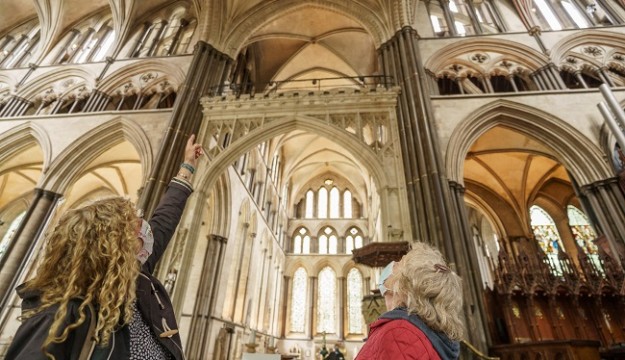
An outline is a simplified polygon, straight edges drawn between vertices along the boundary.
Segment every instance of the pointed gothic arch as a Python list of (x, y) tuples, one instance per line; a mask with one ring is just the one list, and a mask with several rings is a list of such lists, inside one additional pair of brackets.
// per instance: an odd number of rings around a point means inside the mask
[[(118, 118), (101, 125), (85, 133), (82, 137), (65, 148), (54, 160), (50, 166), (50, 170), (43, 181), (43, 187), (57, 193), (63, 194), (68, 188), (80, 175), (80, 169), (84, 169), (87, 165), (110, 148), (124, 141), (131, 143), (137, 151), (140, 159), (144, 178), (142, 182), (146, 180), (153, 162), (152, 148), (147, 135), (139, 125), (132, 121), (122, 118)], [(83, 156), (76, 157), (77, 152)]]
[(83, 85), (91, 89), (91, 88), (95, 87), (95, 80), (98, 73), (87, 71), (87, 69), (91, 70), (93, 68), (85, 67), (74, 67), (72, 68), (61, 68), (58, 70), (52, 71), (36, 78), (31, 81), (29, 81), (27, 85), (19, 89), (16, 93), (16, 95), (28, 100), (30, 100), (48, 87), (58, 83), (65, 79), (78, 78), (83, 81)]
[(464, 162), (468, 151), (472, 144), (484, 133), (495, 126), (502, 126), (518, 132), (549, 145), (554, 151), (558, 159), (575, 178), (580, 185), (584, 185), (613, 176), (609, 166), (603, 157), (603, 153), (600, 148), (569, 124), (550, 114), (538, 109), (521, 104), (506, 100), (496, 100), (475, 111), (456, 127), (450, 138), (445, 157), (446, 169), (450, 180), (464, 184)]
[(424, 67), (436, 74), (462, 55), (476, 53), (480, 53), (491, 52), (500, 54), (500, 57), (504, 57), (511, 58), (531, 69), (536, 70), (546, 65), (549, 60), (545, 55), (530, 47), (521, 43), (513, 43), (496, 39), (489, 39), (482, 38), (478, 39), (465, 39), (454, 43), (444, 47), (429, 56), (428, 60), (424, 62)]
[[(374, 179), (379, 189), (386, 187), (390, 182), (380, 160), (372, 150), (363, 143), (353, 141), (353, 135), (346, 132), (339, 132), (326, 126), (317, 119), (305, 116), (298, 115), (267, 123), (260, 127), (251, 131), (212, 158), (208, 168), (198, 180), (198, 187), (209, 187), (215, 180), (217, 176), (222, 173), (243, 154), (263, 142), (292, 131), (299, 130), (313, 133), (331, 139), (343, 145), (356, 159), (363, 168), (367, 169)], [(214, 147), (209, 143), (210, 139), (207, 135), (204, 140), (204, 145), (206, 149)]]
[(105, 77), (100, 83), (98, 89), (106, 93), (110, 93), (127, 82), (132, 78), (139, 75), (154, 72), (163, 75), (149, 82), (146, 87), (162, 81), (164, 76), (177, 89), (180, 84), (184, 83), (185, 75), (182, 69), (169, 62), (156, 59), (147, 59), (137, 64), (133, 63), (119, 69)]
[(46, 172), (52, 160), (52, 146), (50, 138), (47, 132), (38, 124), (31, 122), (26, 122), (16, 126), (9, 130), (0, 134), (0, 146), (3, 150), (0, 154), (0, 164), (6, 162), (14, 156), (35, 143), (41, 148), (43, 155), (43, 172)]

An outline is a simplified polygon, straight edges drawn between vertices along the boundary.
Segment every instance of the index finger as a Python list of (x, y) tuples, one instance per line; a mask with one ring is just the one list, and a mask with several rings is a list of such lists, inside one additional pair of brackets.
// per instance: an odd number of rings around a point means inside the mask
[(195, 141), (195, 134), (191, 134), (187, 142), (187, 146), (189, 147), (194, 145)]

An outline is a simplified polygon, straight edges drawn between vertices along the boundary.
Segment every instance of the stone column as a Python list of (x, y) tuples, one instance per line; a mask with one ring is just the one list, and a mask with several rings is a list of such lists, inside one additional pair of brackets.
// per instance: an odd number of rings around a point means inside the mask
[(608, 241), (610, 254), (614, 261), (622, 266), (622, 261), (625, 256), (625, 199), (618, 183), (618, 178), (610, 178), (586, 185), (581, 187), (581, 195), (590, 209), (585, 209), (589, 214), (591, 218), (595, 220), (595, 224), (598, 235), (605, 235)]
[(202, 120), (201, 106), (198, 100), (203, 96), (221, 93), (221, 88), (228, 74), (228, 70), (233, 60), (207, 43), (200, 41), (195, 46), (194, 55), (184, 83), (180, 86), (172, 112), (172, 116), (169, 125), (161, 143), (149, 179), (146, 183), (138, 203), (138, 207), (144, 210), (145, 216), (150, 216), (156, 207), (170, 180), (177, 172), (182, 156), (182, 152), (189, 135), (193, 133), (197, 134)]
[(0, 263), (0, 309), (4, 309), (8, 301), (22, 274), (26, 271), (30, 259), (36, 246), (36, 241), (41, 234), (58, 200), (63, 195), (37, 188), (36, 187), (34, 197), (20, 225), (17, 229), (14, 235), (14, 239), (7, 252)]
[(345, 340), (345, 321), (347, 293), (347, 285), (345, 277), (338, 277), (339, 295), (339, 314), (338, 312), (339, 327), (337, 333), (340, 340)]
[(313, 339), (315, 334), (315, 327), (316, 321), (315, 311), (317, 307), (315, 301), (317, 297), (317, 277), (311, 276), (308, 281), (309, 287), (309, 322), (307, 338)]
[(482, 282), (478, 257), (467, 216), (464, 198), (465, 189), (459, 184), (454, 182), (450, 182), (450, 188), (452, 200), (454, 204), (454, 210), (455, 216), (452, 217), (459, 221), (454, 227), (454, 252), (459, 255), (456, 257), (455, 270), (463, 279), (466, 285), (465, 288), (464, 299), (465, 323), (467, 326), (467, 332), (466, 336), (472, 344), (479, 347), (486, 352), (487, 344), (491, 343), (490, 333), (484, 330), (488, 328), (488, 320), (486, 312), (486, 305), (484, 301)]
[(208, 242), (200, 275), (199, 287), (192, 315), (188, 341), (185, 353), (189, 359), (198, 359), (203, 358), (203, 354), (208, 353), (210, 345), (210, 338), (212, 323), (211, 318), (219, 292), (219, 288), (218, 284), (223, 266), (224, 258), (227, 242), (227, 238), (215, 234), (207, 235)]
[(378, 50), (382, 69), (385, 75), (392, 77), (402, 90), (399, 96), (398, 107), (398, 121), (403, 162), (406, 179), (413, 235), (416, 240), (428, 242), (440, 248), (453, 262), (450, 213), (450, 201), (443, 188), (448, 187), (441, 157), (441, 153), (434, 125), (431, 105), (425, 88), (427, 75), (422, 64), (416, 30), (407, 26), (398, 32)]
[(279, 314), (279, 321), (281, 326), (280, 333), (280, 337), (284, 338), (286, 335), (286, 321), (289, 316), (287, 312), (288, 308), (289, 299), (288, 297), (291, 277), (287, 276), (284, 276), (283, 279), (282, 304), (281, 309), (282, 310)]

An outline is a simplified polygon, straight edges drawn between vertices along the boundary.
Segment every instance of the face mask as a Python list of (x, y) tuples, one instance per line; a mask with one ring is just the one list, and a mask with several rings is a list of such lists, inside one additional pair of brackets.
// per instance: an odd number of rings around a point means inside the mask
[(136, 256), (140, 263), (144, 264), (152, 253), (153, 250), (154, 240), (153, 234), (150, 226), (148, 222), (142, 219), (142, 223), (141, 228), (137, 237), (142, 240), (142, 249), (138, 252)]
[(383, 295), (389, 290), (384, 284), (385, 281), (389, 278), (392, 273), (395, 262), (396, 261), (392, 261), (383, 269), (381, 273), (379, 282), (378, 287), (380, 291), (381, 295)]

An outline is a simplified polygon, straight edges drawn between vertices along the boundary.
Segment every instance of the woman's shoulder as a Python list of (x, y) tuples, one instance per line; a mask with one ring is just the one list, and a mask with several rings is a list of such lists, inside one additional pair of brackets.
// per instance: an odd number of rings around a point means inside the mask
[(415, 326), (410, 321), (403, 319), (384, 319), (386, 320), (378, 330), (377, 340), (380, 344), (381, 349), (399, 354), (404, 354), (406, 359), (419, 358), (426, 355), (428, 359), (440, 359), (437, 353), (425, 333)]

